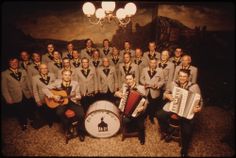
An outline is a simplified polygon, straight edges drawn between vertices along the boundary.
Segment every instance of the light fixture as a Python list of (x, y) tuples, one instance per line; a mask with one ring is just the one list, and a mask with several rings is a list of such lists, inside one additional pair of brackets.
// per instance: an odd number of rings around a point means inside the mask
[(82, 8), (83, 12), (88, 18), (90, 23), (94, 24), (98, 24), (103, 25), (105, 21), (110, 23), (113, 20), (122, 27), (126, 27), (127, 24), (131, 21), (131, 17), (136, 14), (137, 9), (136, 5), (134, 3), (130, 2), (126, 4), (124, 8), (121, 8), (117, 9), (116, 14), (117, 15), (113, 15), (113, 11), (115, 10), (116, 4), (114, 1), (102, 1), (101, 4), (101, 8), (96, 9), (93, 3), (89, 2), (84, 3)]

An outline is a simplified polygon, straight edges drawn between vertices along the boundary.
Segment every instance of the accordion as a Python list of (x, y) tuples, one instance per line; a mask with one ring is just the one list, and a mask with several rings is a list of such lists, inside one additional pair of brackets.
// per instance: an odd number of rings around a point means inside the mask
[(123, 112), (123, 114), (127, 117), (133, 116), (131, 117), (136, 117), (141, 113), (137, 111), (139, 110), (138, 109), (144, 105), (146, 101), (146, 100), (142, 94), (137, 91), (133, 90), (128, 91), (124, 90), (123, 92), (124, 96), (121, 100), (119, 105), (119, 109)]
[(193, 110), (194, 106), (199, 102), (201, 98), (200, 94), (191, 92), (185, 89), (178, 87), (174, 87), (172, 93), (174, 100), (170, 102), (169, 110), (168, 108), (167, 110), (172, 112), (175, 113), (180, 116), (188, 119), (192, 119), (194, 115)]

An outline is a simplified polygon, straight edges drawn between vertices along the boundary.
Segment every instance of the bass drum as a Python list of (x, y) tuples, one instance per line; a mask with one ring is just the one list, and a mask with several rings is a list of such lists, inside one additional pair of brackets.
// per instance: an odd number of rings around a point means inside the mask
[(85, 117), (85, 126), (86, 130), (91, 136), (99, 138), (105, 138), (110, 137), (114, 135), (119, 131), (121, 124), (119, 110), (114, 104), (108, 101), (104, 100), (99, 100), (101, 101), (97, 101), (90, 105)]

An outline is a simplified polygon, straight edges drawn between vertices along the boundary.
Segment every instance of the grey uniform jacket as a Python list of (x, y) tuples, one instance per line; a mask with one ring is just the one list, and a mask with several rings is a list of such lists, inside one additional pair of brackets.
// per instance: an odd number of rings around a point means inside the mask
[(22, 101), (23, 97), (23, 95), (27, 98), (31, 98), (32, 96), (32, 89), (29, 83), (29, 80), (25, 70), (21, 69), (18, 70), (20, 75), (19, 75), (20, 77), (18, 81), (14, 76), (13, 78), (14, 74), (11, 70), (7, 69), (1, 73), (2, 77), (1, 82), (1, 86), (2, 94), (5, 100), (7, 101), (12, 100), (14, 104), (15, 103), (18, 103)]
[(103, 66), (102, 66), (98, 68), (98, 87), (100, 88), (98, 88), (101, 93), (107, 93), (109, 88), (112, 93), (116, 91), (118, 87), (118, 81), (115, 69), (113, 66), (109, 66), (108, 70), (107, 70), (108, 72), (107, 73)]
[[(77, 81), (76, 74), (76, 69), (72, 67), (71, 68), (70, 70), (72, 71), (71, 80)], [(57, 77), (57, 79), (62, 79), (62, 71), (65, 69), (60, 69), (62, 70), (58, 70)]]
[(50, 53), (45, 53), (47, 54), (43, 54), (42, 57), (42, 62), (46, 64), (47, 64), (52, 61), (53, 61), (53, 57), (48, 54)]
[(139, 69), (139, 73), (141, 73), (144, 67), (145, 68), (147, 65), (148, 67), (148, 62), (146, 58), (145, 57), (141, 57), (141, 58), (139, 61), (137, 58), (133, 58), (132, 61), (134, 63), (138, 65)]
[[(70, 95), (74, 97), (71, 97), (71, 101), (72, 101), (77, 104), (79, 103), (79, 100), (76, 98), (81, 98), (80, 89), (79, 85), (77, 81), (71, 81), (71, 82), (70, 86), (72, 87)], [(49, 91), (52, 89), (61, 89), (62, 81), (61, 79), (57, 79), (56, 81), (51, 84), (46, 86), (47, 87), (44, 87), (42, 91), (43, 91), (43, 92), (47, 97), (51, 97), (53, 96), (52, 92)]]
[(33, 86), (33, 92), (34, 98), (36, 102), (40, 102), (44, 103), (44, 99), (45, 95), (42, 90), (44, 88), (48, 85), (52, 84), (55, 80), (55, 75), (52, 73), (48, 73), (48, 78), (45, 82), (43, 79), (41, 75), (35, 75), (33, 78), (33, 82), (32, 80)]
[(82, 95), (86, 95), (90, 93), (93, 93), (98, 91), (98, 87), (97, 76), (94, 68), (93, 67), (89, 67), (89, 68), (88, 72), (89, 70), (87, 77), (83, 72), (83, 68), (81, 67), (76, 69), (76, 77), (80, 87), (80, 91)]
[(59, 70), (63, 69), (61, 68), (57, 66), (56, 66), (54, 61), (52, 61), (48, 63), (48, 68), (49, 72), (53, 73), (54, 74), (56, 78), (58, 78), (58, 74)]
[(166, 88), (166, 85), (173, 81), (174, 71), (175, 70), (174, 65), (172, 62), (168, 61), (166, 61), (168, 62), (164, 64), (162, 68), (159, 62), (158, 67), (162, 69), (164, 74), (165, 87), (163, 88)]
[(103, 59), (103, 57), (107, 57), (111, 55), (112, 49), (112, 47), (107, 48), (109, 49), (101, 48), (99, 49), (100, 53), (100, 55)]
[(139, 83), (139, 69), (137, 64), (131, 63), (129, 68), (126, 73), (125, 68), (125, 64), (123, 63), (122, 62), (119, 66), (118, 78), (119, 80), (119, 88), (121, 88), (122, 84), (125, 83), (125, 75), (129, 73), (131, 73), (135, 75), (136, 84), (137, 83)]
[(159, 97), (160, 95), (160, 88), (163, 86), (164, 82), (164, 75), (162, 69), (158, 68), (156, 68), (156, 73), (155, 71), (152, 78), (149, 68), (150, 67), (145, 67), (142, 72), (141, 75), (140, 79), (140, 83), (143, 85), (148, 85), (152, 87), (155, 83), (157, 86), (158, 87), (154, 89), (152, 88), (147, 88), (146, 90), (146, 94), (147, 96), (150, 92), (150, 94), (153, 99)]
[(149, 63), (149, 61), (150, 59), (155, 58), (158, 60), (160, 60), (160, 53), (156, 51), (155, 51), (153, 56), (151, 56), (149, 51), (145, 52), (144, 52), (143, 56), (146, 58)]
[(28, 70), (27, 73), (31, 87), (32, 87), (32, 80), (33, 76), (40, 74), (39, 73), (37, 66), (33, 63), (32, 64), (28, 66)]
[(90, 61), (92, 57), (92, 51), (96, 49), (95, 48), (91, 48), (91, 56), (89, 55), (87, 51), (88, 51), (87, 48), (85, 48), (81, 50), (81, 58), (85, 57), (89, 59)]

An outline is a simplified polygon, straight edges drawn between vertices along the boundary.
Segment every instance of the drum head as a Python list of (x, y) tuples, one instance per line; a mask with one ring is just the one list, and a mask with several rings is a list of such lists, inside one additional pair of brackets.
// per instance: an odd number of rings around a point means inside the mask
[(105, 138), (110, 137), (114, 135), (119, 131), (121, 123), (120, 122), (119, 110), (118, 109), (114, 104), (108, 101), (103, 100), (95, 102), (91, 105), (90, 106), (86, 115), (85, 122), (85, 126), (86, 130), (91, 136), (101, 138)]

